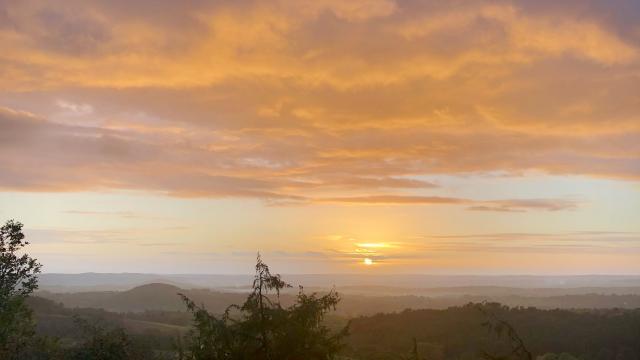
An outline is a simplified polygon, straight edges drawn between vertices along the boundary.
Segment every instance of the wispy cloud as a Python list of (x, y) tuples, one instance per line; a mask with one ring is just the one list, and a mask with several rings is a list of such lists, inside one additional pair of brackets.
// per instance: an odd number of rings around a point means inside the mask
[(579, 252), (596, 253), (600, 252), (607, 253), (621, 253), (629, 251), (635, 252), (640, 250), (640, 233), (628, 232), (616, 232), (598, 231), (592, 232), (578, 231), (576, 232), (541, 233), (500, 233), (453, 235), (429, 235), (416, 238), (425, 245), (426, 249), (440, 251), (476, 251), (499, 252), (564, 253)]
[(460, 198), (429, 196), (380, 195), (375, 195), (371, 196), (345, 197), (328, 198), (315, 200), (320, 203), (367, 204), (400, 205), (438, 205), (442, 204), (461, 205), (468, 206), (468, 210), (481, 211), (520, 212), (532, 210), (555, 211), (576, 209), (580, 202), (575, 200), (567, 199), (517, 199), (495, 200), (476, 200)]
[(65, 214), (72, 215), (87, 216), (108, 217), (124, 219), (129, 219), (162, 220), (168, 220), (169, 218), (165, 217), (148, 215), (143, 213), (139, 213), (131, 211), (101, 211), (79, 210), (67, 210), (62, 212)]
[(449, 235), (427, 235), (413, 237), (400, 242), (364, 244), (356, 241), (349, 243), (344, 243), (339, 247), (328, 249), (323, 252), (327, 257), (338, 260), (347, 260), (355, 263), (360, 262), (365, 258), (371, 259), (376, 263), (402, 263), (408, 261), (423, 261), (436, 258), (445, 258), (454, 254), (460, 255), (466, 253), (501, 254), (626, 254), (640, 253), (640, 233), (600, 232), (561, 232), (557, 233), (504, 233)]
[[(136, 244), (144, 246), (147, 244), (160, 244), (160, 242), (153, 242), (149, 240), (158, 237), (159, 234), (173, 234), (183, 232), (189, 228), (181, 226), (161, 226), (152, 228), (134, 227), (121, 228), (89, 229), (57, 228), (27, 228), (25, 232), (27, 237), (31, 243), (35, 245), (58, 244), (94, 245), (107, 244)], [(168, 245), (172, 242), (162, 242), (162, 244)]]

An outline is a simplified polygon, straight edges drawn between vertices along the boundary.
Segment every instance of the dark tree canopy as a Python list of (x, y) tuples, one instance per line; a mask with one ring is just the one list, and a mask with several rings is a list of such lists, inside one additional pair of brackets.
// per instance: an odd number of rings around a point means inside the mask
[(332, 333), (323, 323), (324, 315), (339, 303), (339, 295), (334, 291), (322, 296), (314, 294), (306, 295), (301, 287), (294, 305), (287, 308), (282, 307), (279, 300), (280, 291), (290, 286), (281, 279), (280, 275), (272, 275), (268, 267), (258, 256), (252, 290), (243, 305), (232, 305), (220, 316), (215, 316), (183, 295), (183, 299), (194, 317), (194, 324), (188, 349), (183, 355), (185, 359), (206, 360), (289, 360), (300, 359), (317, 360), (334, 359), (341, 347), (343, 338), (346, 334), (346, 328), (337, 333)]
[(134, 344), (130, 336), (120, 327), (109, 327), (106, 325), (95, 323), (89, 321), (78, 317), (75, 320), (76, 325), (81, 329), (84, 335), (84, 341), (77, 346), (66, 350), (63, 357), (68, 360), (149, 360), (155, 358), (150, 350), (142, 348)]
[(25, 300), (37, 287), (37, 275), (41, 269), (41, 265), (26, 253), (21, 254), (21, 250), (28, 244), (22, 231), (23, 224), (10, 220), (0, 228), (0, 359), (20, 358), (20, 354), (34, 333), (33, 323), (31, 319), (31, 312), (25, 304)]

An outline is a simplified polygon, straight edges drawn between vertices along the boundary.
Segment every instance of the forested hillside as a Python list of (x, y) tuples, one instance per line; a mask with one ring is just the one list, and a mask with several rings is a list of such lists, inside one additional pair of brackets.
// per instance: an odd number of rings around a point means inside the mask
[[(640, 295), (626, 294), (605, 294), (606, 289), (593, 289), (602, 293), (594, 293), (548, 296), (538, 296), (510, 295), (505, 288), (502, 293), (490, 295), (474, 295), (473, 291), (478, 292), (478, 289), (466, 289), (471, 294), (465, 294), (462, 288), (459, 295), (426, 296), (408, 295), (363, 295), (341, 292), (341, 306), (335, 310), (337, 315), (348, 317), (371, 315), (381, 312), (397, 312), (406, 309), (444, 309), (454, 306), (461, 306), (471, 302), (477, 303), (486, 301), (497, 302), (510, 306), (531, 306), (543, 309), (553, 309), (557, 308), (570, 309), (622, 308), (631, 309), (640, 307)], [(229, 305), (240, 303), (246, 296), (246, 292), (227, 292), (205, 289), (186, 289), (167, 284), (155, 283), (136, 287), (125, 291), (98, 291), (69, 293), (39, 292), (38, 296), (50, 299), (70, 307), (100, 308), (117, 312), (138, 312), (150, 310), (171, 311), (184, 310), (184, 305), (176, 294), (180, 293), (187, 294), (195, 301), (205, 305), (211, 312), (222, 313)], [(292, 304), (295, 300), (295, 293), (285, 292), (280, 297), (283, 304)], [(328, 290), (318, 289), (319, 293)], [(576, 290), (566, 289), (569, 293)], [(519, 289), (510, 289), (517, 293)]]
[(599, 360), (635, 360), (640, 356), (640, 310), (599, 310), (587, 311), (541, 310), (533, 308), (508, 308), (495, 303), (482, 306), (471, 304), (442, 310), (409, 310), (394, 314), (379, 314), (374, 316), (357, 318), (351, 321), (349, 341), (351, 355), (364, 359), (396, 359), (395, 355), (412, 347), (412, 339), (416, 339), (420, 350), (428, 360), (478, 358), (482, 352), (499, 353), (506, 351), (504, 342), (500, 341), (481, 325), (487, 321), (486, 316), (479, 308), (491, 313), (510, 324), (516, 329), (529, 350), (535, 355), (550, 353), (569, 353), (582, 359)]
[[(413, 310), (355, 318), (349, 322), (349, 336), (345, 337), (346, 345), (342, 354), (357, 359), (396, 359), (410, 352), (416, 339), (418, 352), (426, 359), (440, 360), (481, 358), (483, 351), (495, 353), (506, 351), (506, 344), (504, 340), (490, 333), (482, 324), (487, 321), (486, 315), (480, 310), (480, 305), (469, 305), (441, 310)], [(640, 352), (640, 310), (611, 310), (585, 311), (545, 310), (530, 308), (507, 308), (494, 303), (484, 307), (514, 326), (532, 353), (538, 356), (550, 353), (568, 353), (586, 360), (636, 360)], [(83, 335), (74, 323), (74, 317), (80, 317), (105, 324), (124, 328), (136, 342), (160, 351), (174, 351), (177, 337), (186, 333), (191, 325), (191, 315), (184, 311), (150, 311), (135, 313), (117, 313), (96, 309), (68, 309), (47, 299), (33, 298), (28, 302), (35, 311), (39, 334), (51, 336), (61, 335), (69, 341), (81, 339)], [(349, 319), (331, 316), (325, 320), (331, 328), (337, 329), (346, 324)]]

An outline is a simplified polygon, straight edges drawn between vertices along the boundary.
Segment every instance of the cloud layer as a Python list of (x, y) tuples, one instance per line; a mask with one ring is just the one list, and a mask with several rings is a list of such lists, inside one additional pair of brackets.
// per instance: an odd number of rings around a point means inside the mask
[(640, 33), (637, 23), (640, 7), (631, 2), (474, 1), (466, 3), (364, 0), (349, 1), (191, 2), (187, 5), (168, 2), (72, 1), (54, 5), (34, 1), (0, 2), (0, 46), (0, 60), (0, 189), (27, 191), (71, 191), (117, 189), (154, 191), (180, 197), (243, 197), (263, 199), (276, 204), (455, 204), (479, 211), (563, 210), (576, 208), (578, 201), (563, 199), (495, 199), (440, 196), (441, 184), (424, 179), (437, 175), (519, 175), (528, 171), (637, 181), (640, 177)]

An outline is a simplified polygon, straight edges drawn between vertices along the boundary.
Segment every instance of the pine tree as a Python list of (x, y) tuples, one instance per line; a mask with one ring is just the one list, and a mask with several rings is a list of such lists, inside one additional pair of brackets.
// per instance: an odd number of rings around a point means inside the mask
[(346, 328), (337, 333), (331, 332), (323, 323), (324, 316), (339, 303), (339, 295), (334, 290), (322, 296), (316, 294), (306, 295), (301, 287), (294, 305), (284, 308), (280, 302), (280, 291), (291, 286), (281, 279), (280, 275), (272, 275), (258, 254), (252, 291), (242, 305), (232, 305), (220, 316), (211, 315), (204, 307), (197, 305), (186, 296), (181, 295), (187, 306), (194, 316), (194, 324), (185, 358), (196, 360), (294, 360), (298, 359), (315, 360), (326, 360), (335, 358), (342, 345), (342, 340), (347, 332)]

